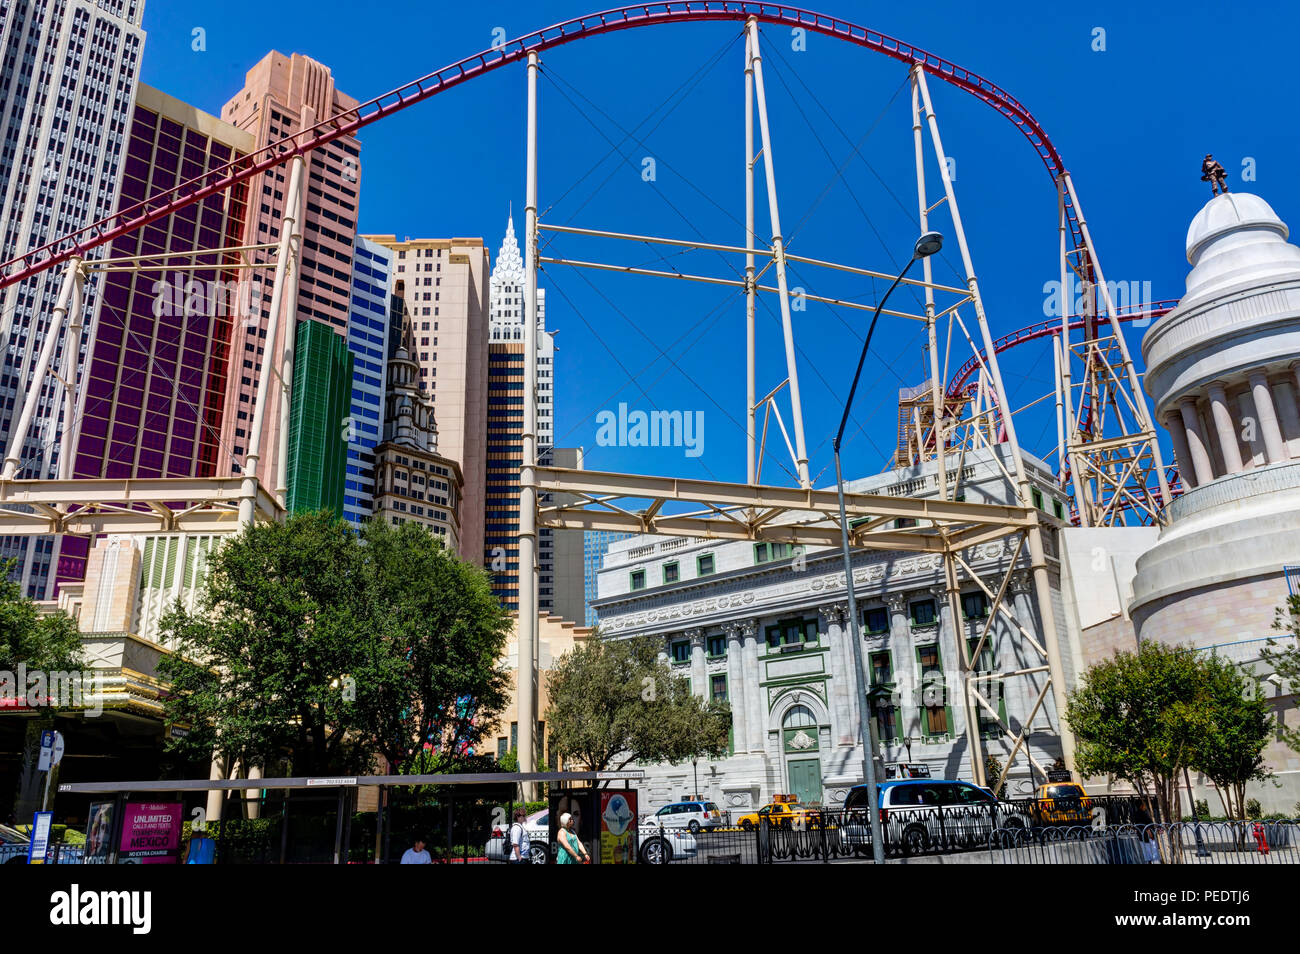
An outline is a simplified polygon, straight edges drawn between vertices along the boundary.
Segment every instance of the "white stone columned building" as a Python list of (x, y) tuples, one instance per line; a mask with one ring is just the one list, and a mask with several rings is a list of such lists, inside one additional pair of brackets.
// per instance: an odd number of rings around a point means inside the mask
[[(833, 807), (841, 804), (850, 786), (863, 782), (857, 696), (841, 552), (835, 548), (792, 550), (788, 544), (641, 535), (611, 543), (598, 576), (597, 608), (603, 638), (648, 637), (661, 642), (663, 655), (699, 696), (728, 701), (733, 715), (731, 754), (724, 759), (698, 762), (699, 795), (733, 811), (761, 806), (779, 792)], [(952, 620), (940, 556), (916, 553), (859, 551), (853, 555), (853, 577), (862, 621), (863, 657), (868, 685), (882, 689), (888, 701), (876, 711), (881, 763), (926, 763), (935, 778), (971, 779), (957, 639), (975, 642), (989, 614), (988, 599), (971, 580), (961, 583), (961, 620)], [(994, 676), (1038, 665), (1040, 658), (999, 614), (977, 668)], [(969, 502), (1008, 503), (1009, 485), (988, 450), (967, 454), (960, 476)], [(849, 492), (923, 496), (937, 493), (937, 464), (931, 463), (849, 483)], [(1017, 731), (1043, 685), (1044, 674), (988, 680), (1002, 718)], [(692, 764), (646, 766), (645, 796), (652, 807), (695, 794)], [(1005, 575), (1015, 546), (1004, 539), (970, 548), (962, 556), (994, 593)], [(1049, 766), (1061, 755), (1058, 717), (1050, 695), (1033, 722), (1029, 746), (1040, 765)], [(1041, 632), (1027, 559), (1021, 554), (1026, 573), (1013, 573), (1008, 606), (1018, 622), (1034, 634)], [(1025, 467), (1049, 512), (1063, 501), (1045, 464), (1026, 456)], [(1044, 532), (1059, 628), (1065, 633), (1055, 532)], [(1010, 748), (992, 720), (980, 717), (986, 750), (1005, 762)], [(1008, 794), (1024, 794), (1030, 783), (1021, 757), (1008, 780)], [(1073, 679), (1074, 661), (1065, 659), (1066, 677)], [(1009, 468), (1007, 445), (997, 446)]]

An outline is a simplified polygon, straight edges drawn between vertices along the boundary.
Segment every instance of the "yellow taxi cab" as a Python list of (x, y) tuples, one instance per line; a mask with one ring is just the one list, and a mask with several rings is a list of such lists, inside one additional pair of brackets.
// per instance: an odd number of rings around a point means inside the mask
[(1035, 825), (1088, 825), (1091, 820), (1091, 800), (1080, 784), (1060, 782), (1041, 785), (1036, 791), (1032, 809), (1032, 816)]
[(753, 812), (740, 816), (737, 823), (743, 829), (749, 831), (760, 825), (760, 819), (766, 817), (771, 828), (812, 828), (820, 825), (821, 809), (817, 806), (798, 804), (796, 795), (775, 795), (772, 802)]

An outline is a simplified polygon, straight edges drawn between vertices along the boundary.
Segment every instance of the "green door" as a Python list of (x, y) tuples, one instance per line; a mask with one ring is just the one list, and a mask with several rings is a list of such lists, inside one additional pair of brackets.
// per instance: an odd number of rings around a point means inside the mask
[(798, 801), (805, 804), (820, 803), (822, 796), (822, 788), (821, 767), (819, 758), (788, 761), (788, 772), (789, 792), (795, 795)]

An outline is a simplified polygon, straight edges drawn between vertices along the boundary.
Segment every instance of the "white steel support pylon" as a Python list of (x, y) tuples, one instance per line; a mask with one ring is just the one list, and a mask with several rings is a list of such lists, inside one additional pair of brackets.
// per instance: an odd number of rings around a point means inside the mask
[[(1118, 316), (1111, 285), (1106, 281), (1077, 195), (1067, 171), (1059, 176), (1061, 353), (1058, 374), (1065, 412), (1064, 447), (1081, 527), (1164, 523), (1163, 508), (1172, 498), (1155, 427)], [(1084, 335), (1077, 345), (1071, 341), (1069, 328), (1075, 287), (1081, 292)], [(1067, 203), (1075, 213), (1081, 243), (1074, 248), (1067, 218)], [(1071, 366), (1077, 358), (1083, 370), (1076, 384)]]
[[(301, 204), (304, 163), (300, 155), (293, 160), (276, 260), (264, 356), (259, 375), (248, 449), (241, 471), (243, 482), (243, 493), (239, 509), (239, 521), (241, 528), (253, 524), (259, 480), (258, 470), (261, 453), (261, 446), (273, 374), (283, 383), (285, 370), (274, 360), (277, 346), (281, 341), (282, 325), (293, 326), (296, 313), (298, 262), (301, 246), (301, 227), (299, 212)], [(286, 447), (287, 425), (279, 437), (282, 452)], [(288, 405), (287, 395), (281, 415), (282, 425)], [(293, 333), (286, 329), (282, 332), (290, 337)]]
[[(747, 59), (747, 78), (752, 80), (753, 92), (758, 112), (771, 232), (771, 250), (777, 281), (795, 442), (797, 476), (801, 486), (811, 487), (807, 453), (786, 269), (786, 256), (781, 228), (772, 142), (770, 132), (759, 40), (758, 21), (752, 17), (747, 23), (746, 41)], [(747, 223), (751, 237), (753, 230), (752, 211), (748, 210)], [(753, 295), (752, 283), (747, 272), (747, 295)], [(752, 309), (747, 305), (749, 324), (753, 322)], [(752, 139), (752, 126), (747, 125), (747, 139)], [(746, 191), (752, 209), (752, 187)], [(754, 410), (751, 400), (751, 421)]]
[[(1074, 739), (1065, 719), (1066, 685), (1042, 533), (1042, 521), (1033, 505), (1032, 488), (1025, 468), (998, 361), (988, 324), (964, 228), (924, 69), (918, 62), (911, 70), (911, 80), (928, 129), (966, 279), (994, 398), (1002, 412), (1002, 421), (1014, 471), (1015, 490), (1020, 505), (1036, 516), (1024, 533), (1024, 542), (1028, 545), (1033, 589), (1035, 593), (1042, 638), (1041, 644), (1035, 642), (1045, 662), (1057, 712), (1058, 728), (1066, 765), (1073, 767)], [(964, 566), (957, 548), (949, 546), (945, 552), (946, 574), (962, 670), (967, 734), (972, 774), (979, 784), (985, 784), (986, 776), (978, 710), (990, 711), (1004, 733), (1013, 737), (1013, 755), (1020, 750), (1031, 719), (1025, 720), (1017, 734), (997, 717), (996, 707), (978, 690), (972, 652), (962, 634), (955, 589), (960, 583), (959, 565)], [(994, 598), (991, 618), (1001, 607), (1001, 598)], [(965, 567), (969, 576), (980, 586), (985, 585)], [(917, 187), (921, 203), (925, 202), (923, 186)], [(918, 176), (924, 176), (923, 164), (918, 164)], [(1008, 763), (998, 784), (1005, 780)], [(914, 115), (914, 130), (921, 117)], [(1014, 561), (1006, 573), (1014, 572)], [(1021, 625), (1020, 633), (1029, 635)]]
[[(518, 565), (519, 597), (516, 679), (519, 771), (526, 773), (535, 771), (537, 708), (537, 660), (539, 616), (540, 610), (537, 567), (537, 533), (538, 493), (536, 484), (538, 399), (537, 388), (537, 313), (538, 221), (537, 170), (537, 82), (539, 66), (538, 55), (529, 53), (527, 69), (526, 198), (525, 206), (524, 259), (525, 272), (523, 337), (524, 393), (520, 487)], [(533, 785), (525, 782), (523, 798), (531, 798)]]

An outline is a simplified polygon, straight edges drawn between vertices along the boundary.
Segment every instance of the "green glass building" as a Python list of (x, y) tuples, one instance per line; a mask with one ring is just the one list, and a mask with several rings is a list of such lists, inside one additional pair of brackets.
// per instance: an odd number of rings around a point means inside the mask
[(287, 468), (287, 507), (290, 512), (328, 509), (342, 517), (350, 414), (353, 360), (345, 338), (322, 322), (303, 320), (298, 322), (296, 335)]

